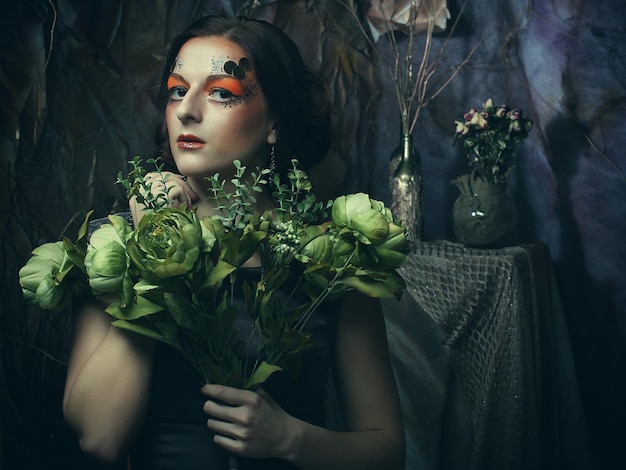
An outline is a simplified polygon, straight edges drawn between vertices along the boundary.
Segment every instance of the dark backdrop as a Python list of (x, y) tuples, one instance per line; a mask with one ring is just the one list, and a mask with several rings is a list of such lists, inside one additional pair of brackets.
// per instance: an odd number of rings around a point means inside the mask
[[(388, 202), (388, 158), (398, 141), (400, 124), (389, 77), (381, 63), (394, 53), (385, 35), (378, 42), (374, 53), (345, 6), (334, 0), (261, 2), (261, 7), (251, 11), (244, 2), (184, 0), (15, 0), (0, 13), (0, 299), (0, 468), (82, 468), (86, 465), (59, 413), (69, 338), (68, 312), (49, 317), (23, 304), (16, 277), (34, 245), (74, 236), (86, 210), (94, 209), (97, 217), (124, 208), (124, 194), (114, 183), (117, 174), (134, 155), (153, 156), (155, 78), (170, 38), (194, 18), (208, 13), (248, 11), (251, 16), (267, 17), (286, 30), (299, 44), (307, 62), (323, 71), (330, 84), (337, 110), (338, 145), (315, 174), (325, 176), (319, 189), (327, 197), (339, 191), (365, 190)], [(457, 191), (448, 181), (467, 170), (460, 148), (452, 146), (453, 123), (470, 107), (478, 107), (488, 97), (520, 108), (535, 121), (535, 128), (523, 146), (508, 182), (518, 210), (518, 242), (543, 242), (549, 246), (571, 340), (596, 468), (609, 468), (617, 458), (625, 441), (626, 345), (626, 203), (625, 156), (626, 79), (623, 43), (626, 38), (626, 4), (620, 0), (469, 0), (446, 51), (441, 70), (461, 62), (484, 34), (480, 48), (449, 87), (426, 108), (414, 134), (423, 162), (426, 238), (452, 239), (450, 213)], [(458, 0), (450, 0), (449, 7), (454, 15), (462, 8)], [(445, 33), (434, 37), (435, 50), (444, 44)]]

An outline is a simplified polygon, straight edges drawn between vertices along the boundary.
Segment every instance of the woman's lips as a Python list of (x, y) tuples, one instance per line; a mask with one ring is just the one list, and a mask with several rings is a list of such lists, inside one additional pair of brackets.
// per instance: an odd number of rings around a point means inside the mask
[(201, 148), (205, 146), (205, 142), (201, 139), (193, 135), (180, 135), (177, 140), (177, 148), (185, 150), (193, 150)]

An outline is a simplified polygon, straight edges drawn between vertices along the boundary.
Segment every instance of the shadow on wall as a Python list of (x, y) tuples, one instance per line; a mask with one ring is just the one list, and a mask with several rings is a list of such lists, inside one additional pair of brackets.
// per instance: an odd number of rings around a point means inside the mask
[(626, 388), (626, 373), (623, 369), (626, 353), (615, 318), (611, 318), (615, 311), (608, 303), (609, 296), (605, 286), (590, 273), (585, 260), (585, 245), (577, 215), (588, 212), (590, 208), (576, 207), (577, 203), (584, 204), (589, 196), (581, 197), (586, 191), (578, 185), (581, 159), (586, 158), (589, 143), (586, 136), (591, 135), (587, 125), (577, 120), (561, 116), (553, 120), (546, 126), (545, 135), (550, 157), (550, 163), (557, 181), (558, 218), (560, 222), (560, 254), (553, 264), (566, 320), (572, 341), (581, 394), (586, 412), (591, 447), (598, 468), (610, 468), (614, 463), (614, 451), (622, 446), (626, 435), (623, 425), (626, 413), (623, 396), (617, 396)]

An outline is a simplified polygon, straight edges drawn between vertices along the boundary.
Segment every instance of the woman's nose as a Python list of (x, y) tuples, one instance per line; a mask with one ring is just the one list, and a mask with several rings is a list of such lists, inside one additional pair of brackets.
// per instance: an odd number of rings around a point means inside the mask
[(189, 121), (201, 122), (202, 118), (202, 113), (200, 97), (196, 96), (190, 89), (185, 95), (177, 107), (176, 114), (180, 121), (184, 122)]

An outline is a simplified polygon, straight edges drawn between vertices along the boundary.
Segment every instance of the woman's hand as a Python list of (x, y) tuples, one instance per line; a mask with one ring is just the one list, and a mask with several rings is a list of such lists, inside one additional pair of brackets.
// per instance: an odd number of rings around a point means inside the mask
[[(150, 172), (145, 175), (148, 184), (151, 184), (151, 190), (152, 194), (164, 193), (168, 190), (167, 195), (169, 200), (172, 201), (171, 206), (178, 207), (185, 202), (189, 208), (200, 198), (197, 194), (191, 187), (184, 176), (170, 172), (164, 172), (160, 173), (154, 172)], [(144, 206), (138, 203), (134, 196), (129, 202), (130, 208), (135, 224), (138, 224), (144, 213)], [(162, 182), (164, 177), (166, 177), (166, 183)]]
[(256, 392), (218, 385), (208, 384), (202, 388), (202, 393), (210, 399), (205, 402), (203, 409), (210, 417), (207, 421), (207, 426), (215, 432), (214, 442), (233, 454), (255, 458), (286, 458), (295, 435), (294, 428), (296, 420), (289, 415), (265, 392), (261, 389)]

